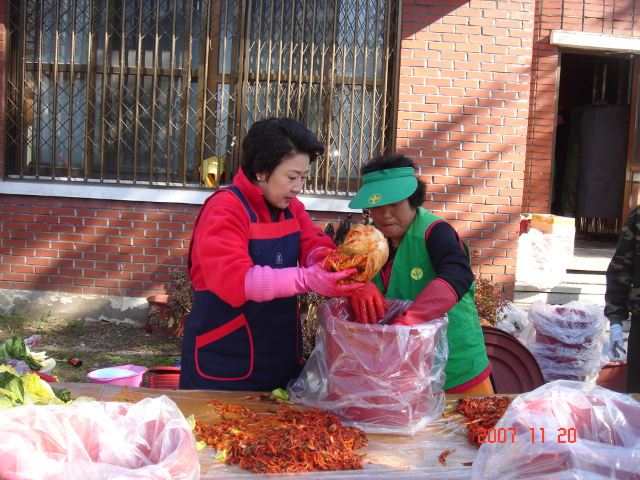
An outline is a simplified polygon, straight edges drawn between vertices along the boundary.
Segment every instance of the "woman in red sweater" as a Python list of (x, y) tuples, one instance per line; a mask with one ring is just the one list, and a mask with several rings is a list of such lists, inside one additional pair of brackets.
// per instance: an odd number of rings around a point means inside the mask
[(286, 387), (287, 382), (299, 374), (303, 365), (301, 328), (297, 307), (297, 294), (313, 291), (326, 297), (347, 296), (364, 287), (363, 283), (337, 284), (340, 280), (357, 272), (353, 269), (331, 274), (321, 269), (319, 262), (336, 247), (332, 240), (314, 225), (303, 205), (296, 197), (302, 190), (312, 163), (323, 153), (324, 147), (308, 129), (291, 118), (271, 118), (253, 123), (242, 145), (243, 153), (241, 167), (229, 187), (218, 190), (206, 200), (195, 222), (189, 253), (189, 272), (195, 291), (194, 302), (184, 331), (181, 365), (180, 389), (197, 389), (267, 391)]

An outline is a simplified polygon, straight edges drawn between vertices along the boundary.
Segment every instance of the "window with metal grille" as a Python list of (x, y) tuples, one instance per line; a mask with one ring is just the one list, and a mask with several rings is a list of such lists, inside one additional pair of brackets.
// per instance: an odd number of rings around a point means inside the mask
[(23, 0), (10, 2), (7, 98), (6, 175), (10, 178), (177, 187), (203, 187), (204, 166), (219, 164), (219, 183), (228, 183), (238, 168), (242, 136), (255, 120), (272, 116), (292, 116), (308, 126), (326, 146), (326, 154), (314, 164), (305, 192), (329, 195), (353, 193), (358, 186), (360, 163), (393, 148), (397, 97), (397, 64), (401, 0), (258, 0), (254, 1), (82, 0)]

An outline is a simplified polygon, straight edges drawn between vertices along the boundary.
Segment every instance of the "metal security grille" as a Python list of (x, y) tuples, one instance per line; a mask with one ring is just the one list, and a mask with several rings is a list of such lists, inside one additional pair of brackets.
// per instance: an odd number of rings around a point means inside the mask
[(242, 137), (253, 122), (268, 116), (291, 116), (308, 126), (326, 145), (326, 155), (314, 165), (306, 193), (337, 195), (352, 193), (358, 187), (360, 163), (393, 148), (397, 97), (397, 58), (401, 1), (371, 0), (144, 1), (120, 0), (22, 0), (9, 3), (9, 56), (7, 94), (7, 175), (12, 178), (164, 186), (202, 186), (205, 167), (218, 162), (224, 169), (219, 183), (228, 183), (238, 167)]

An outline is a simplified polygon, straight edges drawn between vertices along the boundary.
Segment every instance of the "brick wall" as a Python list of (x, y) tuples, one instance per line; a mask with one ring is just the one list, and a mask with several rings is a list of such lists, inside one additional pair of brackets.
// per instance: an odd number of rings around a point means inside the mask
[[(450, 221), (478, 255), (474, 261), (474, 271), (513, 288), (523, 184), (534, 1), (431, 1), (409, 0), (404, 2), (399, 101), (398, 151), (410, 155), (420, 166), (420, 174), (428, 185), (428, 208)], [(1, 196), (2, 219), (0, 288), (43, 290), (76, 293), (142, 297), (167, 290), (169, 269), (184, 264), (191, 226), (198, 206), (162, 205), (128, 202)], [(320, 227), (333, 220), (339, 222), (345, 215), (311, 212)]]
[[(55, 292), (66, 294), (97, 295), (146, 298), (151, 295), (166, 292), (170, 285), (168, 273), (171, 268), (186, 266), (186, 256), (193, 223), (200, 206), (117, 201), (101, 201), (66, 198), (0, 195), (0, 289)], [(0, 0), (0, 78), (5, 78), (6, 43), (5, 39), (6, 1)], [(317, 226), (324, 229), (329, 221), (336, 226), (347, 216), (331, 212), (310, 212)], [(4, 82), (0, 82), (0, 138), (4, 138)], [(4, 173), (4, 144), (0, 141), (0, 172)], [(354, 220), (361, 221), (361, 216), (354, 216)]]
[(474, 261), (475, 272), (506, 285), (507, 292), (513, 290), (518, 236), (522, 201), (528, 118), (534, 1), (432, 1), (408, 0), (403, 3), (403, 33), (401, 57), (398, 135), (398, 150), (420, 163), (420, 173), (428, 186), (427, 208), (451, 222), (472, 249), (480, 253)]
[(172, 268), (185, 265), (185, 254), (190, 239), (190, 231), (198, 207), (179, 205), (158, 205), (126, 202), (20, 196), (0, 196), (2, 225), (0, 244), (3, 259), (0, 267), (2, 287), (21, 290), (43, 290), (64, 293), (134, 297), (145, 297), (155, 293), (164, 293), (169, 282), (168, 272)]
[(549, 35), (553, 29), (627, 36), (640, 36), (640, 3), (626, 0), (602, 0), (597, 2), (581, 1), (562, 1), (538, 2), (539, 8), (536, 17), (536, 27), (533, 32), (533, 53), (531, 92), (531, 103), (529, 117), (529, 147), (525, 171), (525, 188), (523, 202), (524, 210), (533, 213), (548, 213), (550, 209), (554, 129), (556, 124), (557, 78), (559, 52), (557, 47), (549, 44)]
[[(165, 293), (170, 286), (169, 271), (177, 267), (186, 267), (186, 259), (192, 227), (200, 206), (149, 203), (0, 195), (0, 288), (43, 291), (73, 294), (145, 298), (156, 293)], [(345, 215), (311, 212), (318, 227), (325, 228), (327, 221), (341, 221)]]
[[(450, 221), (477, 255), (474, 261), (474, 272), (505, 285), (507, 292), (513, 292), (519, 228), (521, 212), (549, 212), (558, 53), (547, 41), (551, 29), (580, 30), (612, 34), (640, 35), (640, 5), (622, 0), (607, 0), (597, 5), (586, 2), (518, 0), (404, 0), (401, 48), (397, 150), (413, 158), (429, 188), (426, 207)], [(142, 297), (167, 291), (169, 269), (184, 264), (191, 227), (199, 206), (172, 205), (4, 195), (0, 197), (2, 231), (0, 235), (0, 288), (26, 289)], [(341, 221), (345, 216), (330, 212), (311, 212), (319, 227)], [(5, 43), (4, 22), (0, 22), (0, 75), (5, 76)], [(5, 2), (0, 0), (0, 17), (4, 19)], [(0, 81), (0, 96), (4, 105), (4, 83)], [(4, 106), (0, 112), (0, 129), (3, 122)], [(5, 157), (0, 149), (0, 169)]]

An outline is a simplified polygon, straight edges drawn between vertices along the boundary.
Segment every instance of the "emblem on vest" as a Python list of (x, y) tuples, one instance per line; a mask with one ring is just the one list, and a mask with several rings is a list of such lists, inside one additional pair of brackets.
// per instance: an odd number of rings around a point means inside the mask
[(276, 256), (275, 262), (278, 266), (279, 265), (283, 264), (283, 258), (281, 253), (279, 251)]
[(423, 276), (424, 274), (422, 269), (418, 267), (411, 269), (411, 278), (415, 280), (420, 280)]

